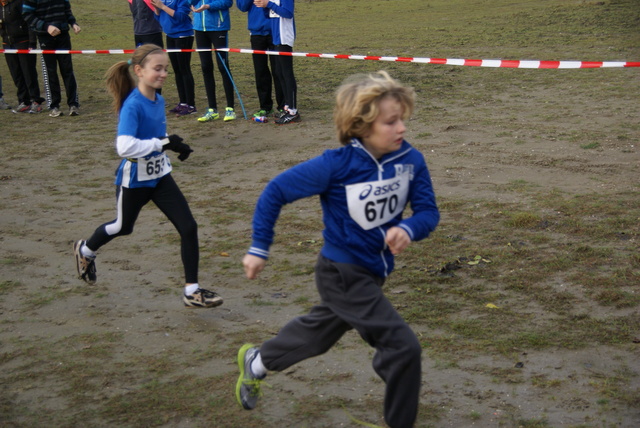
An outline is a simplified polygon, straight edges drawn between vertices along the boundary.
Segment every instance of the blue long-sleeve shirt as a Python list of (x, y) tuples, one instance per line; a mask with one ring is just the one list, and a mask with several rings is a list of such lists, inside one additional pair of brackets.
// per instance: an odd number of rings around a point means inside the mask
[(236, 0), (236, 3), (239, 10), (243, 12), (247, 12), (247, 27), (251, 35), (257, 35), (266, 36), (271, 34), (271, 24), (269, 19), (265, 14), (263, 8), (259, 8), (254, 5), (252, 0)]
[[(385, 242), (386, 231), (393, 226), (402, 227), (413, 241), (424, 239), (436, 228), (440, 218), (429, 172), (422, 154), (405, 141), (399, 149), (376, 160), (356, 138), (350, 145), (338, 149), (328, 150), (322, 155), (293, 167), (274, 178), (266, 187), (258, 200), (253, 220), (252, 244), (248, 253), (259, 257), (268, 258), (270, 247), (273, 241), (275, 224), (283, 206), (296, 200), (314, 195), (319, 195), (323, 211), (323, 220), (325, 228), (323, 232), (324, 245), (321, 251), (324, 256), (336, 262), (354, 264), (365, 267), (378, 276), (387, 277), (394, 269), (394, 257)], [(403, 209), (409, 203), (413, 212), (411, 217), (403, 218)]]
[(190, 5), (196, 8), (200, 7), (204, 5), (208, 5), (210, 9), (206, 9), (201, 12), (194, 13), (193, 28), (198, 31), (229, 31), (231, 27), (230, 22), (229, 8), (233, 5), (233, 0), (189, 0)]
[(172, 38), (188, 37), (193, 35), (193, 27), (190, 14), (191, 10), (189, 4), (189, 0), (162, 0), (165, 5), (175, 11), (173, 17), (164, 11), (160, 11), (159, 15), (156, 15), (156, 18), (162, 27), (164, 33), (168, 36)]

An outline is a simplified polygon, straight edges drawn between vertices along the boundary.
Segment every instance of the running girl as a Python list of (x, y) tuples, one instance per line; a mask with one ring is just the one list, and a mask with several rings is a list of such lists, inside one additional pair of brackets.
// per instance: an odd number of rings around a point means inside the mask
[[(164, 85), (170, 60), (161, 47), (151, 44), (146, 44), (137, 48), (130, 60), (116, 63), (106, 73), (107, 88), (114, 98), (112, 107), (120, 114), (116, 142), (117, 153), (123, 158), (116, 172), (117, 218), (113, 221), (99, 226), (88, 240), (79, 240), (73, 244), (78, 276), (90, 284), (96, 281), (95, 257), (98, 250), (116, 237), (131, 234), (136, 220), (143, 206), (152, 201), (168, 217), (181, 236), (181, 254), (186, 280), (183, 301), (186, 307), (213, 307), (221, 305), (223, 301), (217, 293), (200, 288), (198, 284), (198, 271), (199, 255), (197, 225), (184, 196), (171, 175), (172, 165), (165, 151), (169, 150), (179, 153), (178, 159), (185, 161), (193, 150), (177, 135), (167, 136), (164, 98), (156, 92)], [(137, 76), (137, 87), (130, 70)]]

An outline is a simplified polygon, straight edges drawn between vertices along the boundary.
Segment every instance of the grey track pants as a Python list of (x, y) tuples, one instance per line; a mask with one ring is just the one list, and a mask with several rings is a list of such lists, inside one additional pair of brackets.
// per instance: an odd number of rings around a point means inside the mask
[(384, 279), (376, 276), (366, 269), (352, 264), (336, 263), (320, 255), (316, 267), (316, 283), (322, 302), (311, 309), (310, 313), (296, 318), (287, 323), (275, 337), (262, 344), (260, 351), (262, 360), (266, 368), (273, 371), (281, 371), (305, 359), (325, 353), (350, 329), (356, 329), (364, 340), (376, 349), (373, 361), (373, 368), (386, 384), (384, 411), (386, 423), (393, 428), (413, 427), (417, 414), (421, 376), (421, 347), (416, 336), (381, 291)]

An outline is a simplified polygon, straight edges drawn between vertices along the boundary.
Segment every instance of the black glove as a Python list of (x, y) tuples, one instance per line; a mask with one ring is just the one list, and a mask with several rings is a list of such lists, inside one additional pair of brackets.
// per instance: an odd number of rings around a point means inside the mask
[(174, 134), (167, 137), (162, 138), (163, 146), (162, 151), (169, 150), (179, 153), (178, 159), (182, 161), (186, 160), (193, 151), (188, 144), (181, 142), (184, 140), (177, 135)]

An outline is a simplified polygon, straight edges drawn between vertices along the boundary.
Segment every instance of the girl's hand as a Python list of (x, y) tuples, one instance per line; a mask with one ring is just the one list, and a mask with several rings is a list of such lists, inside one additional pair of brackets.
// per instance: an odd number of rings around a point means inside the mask
[(253, 279), (257, 278), (258, 274), (263, 270), (266, 264), (266, 259), (261, 258), (250, 254), (246, 254), (243, 259), (243, 263), (244, 269), (246, 275), (248, 279)]
[(267, 7), (269, 0), (254, 0), (254, 2), (253, 2), (256, 7), (263, 8)]
[(403, 229), (399, 227), (391, 227), (386, 234), (385, 241), (393, 255), (396, 255), (401, 253), (411, 242), (411, 240), (407, 232)]
[(203, 5), (197, 8), (196, 8), (193, 6), (191, 6), (191, 8), (192, 12), (197, 13), (201, 12), (205, 10), (210, 9), (210, 6), (208, 5)]

